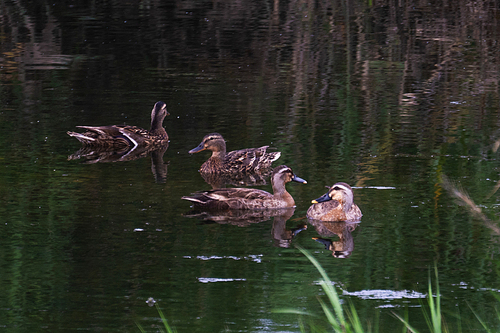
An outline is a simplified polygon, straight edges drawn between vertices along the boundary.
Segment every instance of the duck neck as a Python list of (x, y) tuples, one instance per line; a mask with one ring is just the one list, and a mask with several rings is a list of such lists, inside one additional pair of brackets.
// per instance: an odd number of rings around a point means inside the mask
[(272, 184), (273, 192), (274, 197), (278, 198), (287, 202), (287, 203), (291, 203), (290, 207), (295, 205), (294, 199), (293, 198), (286, 190), (285, 184), (281, 181), (276, 181), (272, 180)]
[(153, 131), (157, 130), (162, 127), (162, 125), (163, 119), (159, 119), (155, 116), (153, 116), (151, 120), (151, 131)]
[(215, 145), (213, 150), (212, 151), (212, 155), (211, 157), (212, 159), (221, 160), (221, 161), (225, 158), (226, 154), (226, 148), (224, 143), (217, 143), (219, 144)]
[(343, 211), (346, 213), (348, 213), (351, 209), (353, 202), (349, 200), (344, 200), (340, 202), (342, 207), (343, 207)]
[(166, 135), (166, 132), (164, 128), (162, 127), (163, 119), (158, 119), (158, 117), (154, 116), (156, 117), (152, 117), (151, 124), (150, 133), (154, 135)]

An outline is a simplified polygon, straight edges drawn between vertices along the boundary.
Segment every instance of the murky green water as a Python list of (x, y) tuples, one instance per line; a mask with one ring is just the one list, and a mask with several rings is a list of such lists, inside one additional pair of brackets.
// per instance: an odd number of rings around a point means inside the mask
[[(500, 285), (497, 235), (483, 220), (498, 222), (498, 153), (495, 149), (499, 134), (498, 6), (477, 1), (472, 15), (468, 4), (460, 1), (448, 7), (424, 7), (419, 3), (366, 5), (340, 2), (165, 3), (149, 2), (108, 3), (60, 2), (40, 5), (0, 0), (0, 220), (0, 328), (9, 332), (54, 331), (139, 332), (136, 322), (152, 333), (161, 325), (157, 311), (145, 303), (150, 296), (156, 300), (171, 324), (180, 332), (299, 332), (299, 316), (272, 312), (277, 309), (292, 308), (320, 314), (312, 320), (319, 325), (325, 324), (317, 297), (324, 297), (318, 272), (296, 248), (298, 244), (314, 254), (341, 292), (343, 301), (352, 300), (364, 323), (369, 322), (383, 333), (403, 327), (391, 313), (406, 314), (414, 326), (427, 329), (420, 307), (435, 263), (439, 273), (443, 309), (449, 325), (456, 329), (454, 314), (460, 314), (463, 333), (480, 328), (471, 307), (493, 328), (499, 325), (493, 310)], [(283, 154), (276, 165), (286, 164), (309, 183), (287, 185), (297, 204), (294, 211), (278, 217), (228, 219), (192, 217), (190, 204), (180, 197), (210, 187), (196, 171), (209, 155), (205, 152), (191, 156), (186, 152), (198, 145), (205, 134), (216, 131), (226, 137), (228, 150), (269, 145)], [(65, 133), (79, 125), (131, 124), (148, 128), (151, 108), (158, 99), (166, 102), (170, 113), (164, 124), (172, 142), (164, 153), (129, 161), (85, 163), (85, 159), (68, 159), (81, 145)], [(327, 226), (308, 224), (305, 215), (310, 202), (338, 180), (355, 186), (355, 200), (365, 215), (358, 226)], [(460, 205), (441, 184), (443, 174), (468, 193), (482, 213), (473, 215), (470, 206)], [(313, 237), (333, 242), (339, 259)], [(294, 238), (291, 233), (306, 226)], [(270, 185), (258, 187), (270, 191)]]

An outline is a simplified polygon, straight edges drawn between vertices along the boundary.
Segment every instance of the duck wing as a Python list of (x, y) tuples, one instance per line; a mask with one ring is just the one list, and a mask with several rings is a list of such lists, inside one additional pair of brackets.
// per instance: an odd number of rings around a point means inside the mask
[(308, 218), (312, 219), (316, 219), (320, 220), (330, 214), (340, 210), (340, 204), (338, 201), (334, 200), (329, 200), (331, 201), (327, 201), (313, 204), (308, 209), (306, 214)]
[(273, 195), (265, 191), (257, 189), (237, 188), (222, 188), (206, 191), (202, 191), (194, 193), (190, 196), (183, 196), (182, 199), (192, 201), (196, 207), (202, 207), (210, 209), (248, 209), (263, 208), (262, 203), (273, 198)]
[(110, 126), (76, 126), (79, 128), (85, 129), (86, 131), (82, 133), (68, 131), (67, 134), (78, 139), (82, 143), (86, 145), (93, 146), (100, 146), (109, 148), (113, 148), (117, 149), (129, 146), (134, 144), (129, 140), (120, 131), (120, 127), (112, 125)]
[(281, 153), (280, 152), (266, 153), (266, 151), (269, 146), (263, 146), (258, 148), (251, 148), (239, 150), (232, 151), (226, 154), (226, 164), (231, 166), (234, 165), (234, 169), (239, 169), (240, 171), (243, 167), (245, 171), (256, 171), (260, 169), (264, 169), (270, 167), (272, 162), (276, 160), (280, 157)]

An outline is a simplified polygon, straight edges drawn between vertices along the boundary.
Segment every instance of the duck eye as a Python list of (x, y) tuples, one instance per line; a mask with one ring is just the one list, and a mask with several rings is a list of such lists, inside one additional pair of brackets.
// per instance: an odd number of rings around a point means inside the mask
[(341, 188), (337, 186), (334, 186), (333, 189), (334, 190), (338, 191), (342, 189)]

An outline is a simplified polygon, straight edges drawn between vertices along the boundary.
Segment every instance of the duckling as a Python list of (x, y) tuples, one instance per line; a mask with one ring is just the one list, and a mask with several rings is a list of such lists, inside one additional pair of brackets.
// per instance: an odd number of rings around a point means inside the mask
[(318, 199), (312, 200), (313, 205), (310, 206), (307, 212), (307, 218), (325, 221), (357, 221), (363, 216), (359, 208), (353, 201), (353, 192), (351, 187), (347, 184), (343, 182), (338, 182), (328, 189), (330, 190)]
[(67, 134), (77, 139), (86, 146), (95, 147), (99, 147), (109, 149), (121, 149), (130, 147), (135, 148), (139, 146), (156, 146), (168, 144), (168, 135), (162, 125), (165, 116), (169, 115), (165, 103), (159, 100), (153, 107), (151, 115), (151, 127), (149, 131), (135, 126), (123, 125), (97, 126), (76, 126), (87, 131), (83, 133), (68, 131)]
[(263, 146), (259, 148), (251, 148), (232, 151), (226, 154), (226, 143), (221, 134), (217, 133), (210, 133), (204, 137), (201, 143), (195, 148), (189, 151), (190, 155), (204, 150), (212, 150), (212, 155), (201, 167), (199, 171), (202, 173), (211, 173), (256, 172), (270, 167), (272, 162), (276, 160), (281, 156), (281, 152), (276, 152), (266, 153), (268, 146)]
[(183, 196), (182, 199), (192, 201), (195, 208), (199, 208), (219, 210), (236, 209), (256, 209), (279, 208), (295, 207), (295, 202), (292, 196), (286, 191), (285, 184), (292, 181), (306, 184), (308, 182), (293, 173), (292, 169), (284, 165), (275, 168), (271, 176), (271, 181), (274, 195), (260, 189), (244, 188), (222, 188), (206, 191), (202, 191), (194, 193), (190, 196)]

